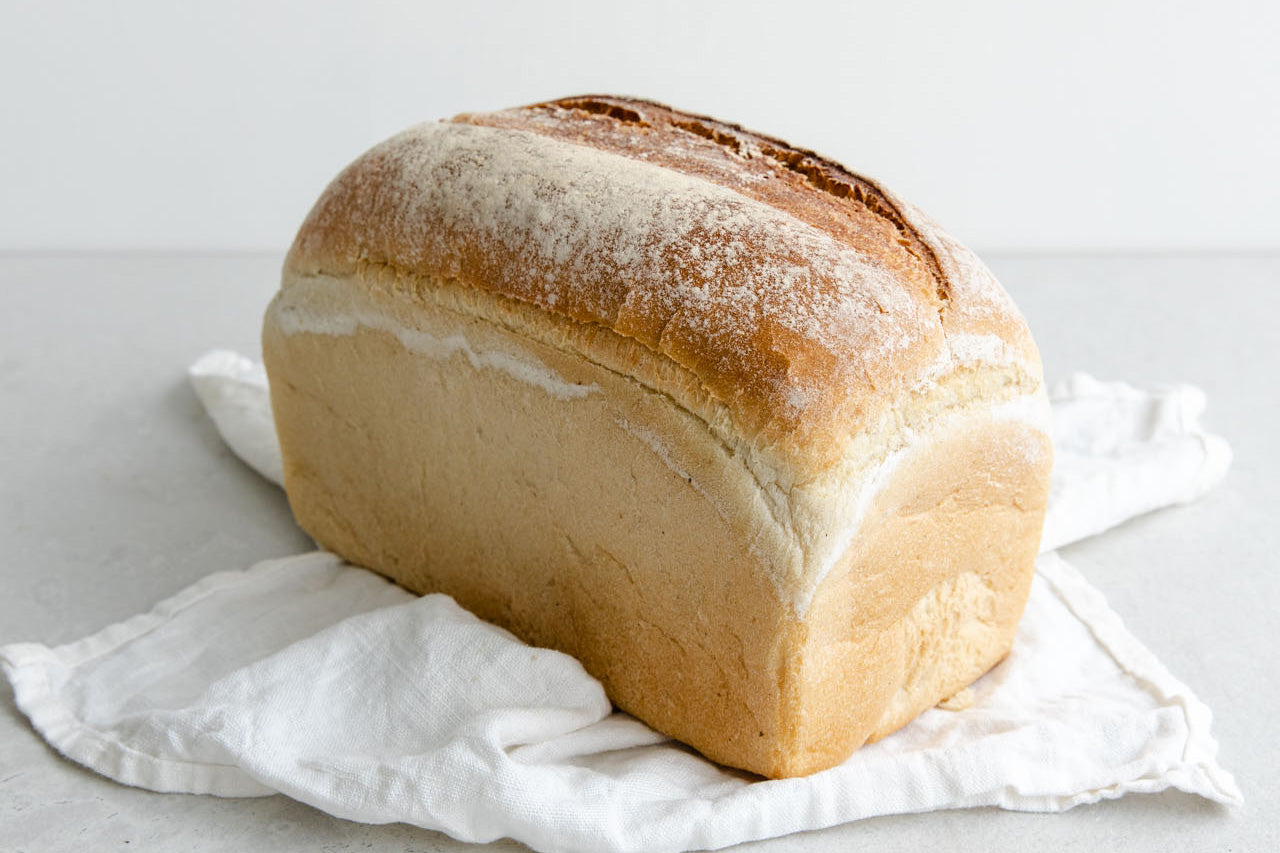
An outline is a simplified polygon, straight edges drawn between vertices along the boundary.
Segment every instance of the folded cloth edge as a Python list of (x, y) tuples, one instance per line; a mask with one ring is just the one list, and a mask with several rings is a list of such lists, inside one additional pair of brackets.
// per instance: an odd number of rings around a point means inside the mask
[(253, 797), (275, 795), (278, 791), (262, 784), (234, 765), (201, 764), (142, 753), (114, 741), (78, 718), (58, 701), (57, 694), (48, 680), (46, 665), (73, 666), (109, 653), (167, 623), (179, 613), (226, 586), (238, 584), (246, 573), (287, 571), (291, 563), (315, 557), (313, 552), (262, 562), (246, 570), (232, 570), (214, 573), (156, 604), (151, 610), (111, 625), (85, 638), (52, 648), (38, 643), (15, 643), (0, 647), (0, 665), (14, 690), (14, 702), (44, 739), (63, 756), (121, 783), (164, 793), (204, 793), (225, 797)]
[(193, 388), (223, 439), (242, 460), (265, 478), (279, 485), (283, 485), (283, 461), (277, 440), (270, 402), (268, 380), (262, 364), (229, 350), (212, 350), (201, 357), (188, 368), (188, 375)]
[[(1121, 618), (1106, 601), (1105, 596), (1069, 563), (1053, 551), (1037, 558), (1037, 572), (1124, 671), (1145, 684), (1163, 699), (1178, 704), (1182, 709), (1187, 725), (1188, 738), (1181, 767), (1168, 769), (1184, 779), (1173, 785), (1181, 790), (1229, 805), (1243, 805), (1244, 798), (1233, 776), (1217, 763), (1218, 744), (1211, 731), (1212, 713), (1208, 706), (1168, 670), (1150, 650), (1127, 629)], [(1086, 792), (1070, 798), (1066, 807), (1117, 798), (1128, 792), (1151, 792), (1165, 789), (1171, 785), (1137, 779), (1102, 791)]]

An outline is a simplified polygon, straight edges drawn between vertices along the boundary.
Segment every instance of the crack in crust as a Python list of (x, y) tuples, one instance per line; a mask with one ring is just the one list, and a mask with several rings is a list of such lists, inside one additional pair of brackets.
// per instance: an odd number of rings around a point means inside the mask
[[(754, 149), (775, 161), (780, 167), (801, 176), (808, 184), (837, 199), (850, 200), (892, 225), (901, 235), (900, 244), (905, 250), (926, 265), (935, 282), (935, 291), (941, 314), (951, 297), (951, 283), (935, 253), (897, 207), (874, 182), (850, 171), (840, 164), (811, 150), (798, 147), (778, 138), (751, 131), (737, 124), (722, 121), (708, 116), (680, 111), (651, 100), (601, 95), (583, 95), (534, 104), (523, 109), (549, 111), (560, 109), (581, 111), (644, 128), (667, 125), (697, 136), (725, 149), (735, 157), (742, 157), (745, 150)], [(647, 108), (652, 115), (647, 118), (636, 107)]]

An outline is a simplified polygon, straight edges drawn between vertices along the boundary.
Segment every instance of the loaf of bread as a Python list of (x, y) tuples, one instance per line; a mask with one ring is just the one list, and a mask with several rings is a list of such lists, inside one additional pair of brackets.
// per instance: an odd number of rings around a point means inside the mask
[(1039, 356), (1022, 317), (986, 267), (921, 212), (880, 185), (811, 152), (730, 124), (634, 99), (591, 95), (416, 126), (371, 149), (335, 178), (306, 219), (285, 262), (282, 287), (266, 313), (263, 343), (290, 502), (299, 524), (325, 547), (416, 592), (442, 592), (532, 644), (565, 650), (602, 682), (615, 705), (719, 762), (769, 777), (800, 776), (829, 767), (966, 687), (1007, 654), (1028, 594), (1048, 492), (1051, 452)]

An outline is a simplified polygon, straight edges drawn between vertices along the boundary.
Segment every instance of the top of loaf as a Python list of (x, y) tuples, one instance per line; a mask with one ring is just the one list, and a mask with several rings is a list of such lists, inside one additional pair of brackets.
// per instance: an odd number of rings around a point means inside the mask
[[(846, 444), (891, 405), (960, 370), (994, 367), (1039, 383), (1039, 359), (1023, 319), (985, 266), (921, 212), (876, 183), (818, 155), (732, 125), (642, 100), (609, 96), (582, 96), (416, 126), (371, 149), (336, 178), (305, 220), (286, 262), (287, 275), (397, 275), (422, 288), (444, 279), (536, 306), (567, 321), (610, 330), (674, 362), (696, 379), (696, 394), (708, 396), (726, 410), (737, 435), (756, 449), (818, 471), (838, 460)], [(664, 387), (677, 403), (695, 412), (704, 406)]]

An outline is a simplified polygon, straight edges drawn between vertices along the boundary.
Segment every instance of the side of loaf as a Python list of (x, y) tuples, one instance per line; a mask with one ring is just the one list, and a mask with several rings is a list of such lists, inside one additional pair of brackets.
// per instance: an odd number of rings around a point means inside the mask
[(985, 267), (915, 208), (828, 160), (740, 128), (634, 99), (584, 97), (418, 126), (372, 149), (334, 180), (301, 228), (264, 325), (263, 345), (291, 505), (300, 524), (321, 544), (418, 592), (441, 591), (531, 643), (566, 650), (602, 681), (615, 704), (718, 761), (773, 778), (828, 768), (973, 682), (1007, 653), (1027, 595), (1047, 497), (1051, 453), (1038, 355), (1019, 314)]

